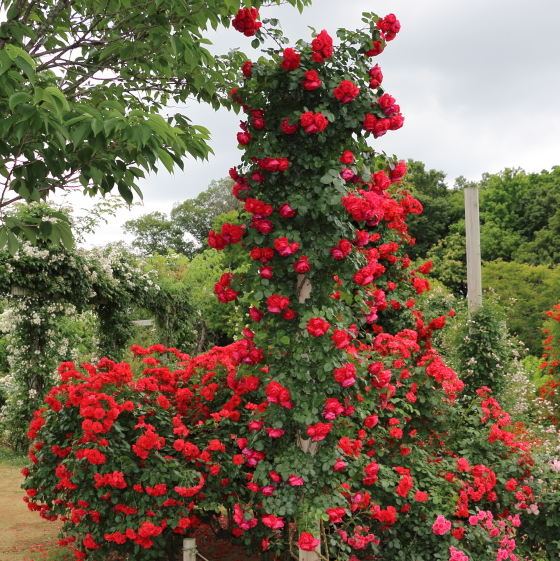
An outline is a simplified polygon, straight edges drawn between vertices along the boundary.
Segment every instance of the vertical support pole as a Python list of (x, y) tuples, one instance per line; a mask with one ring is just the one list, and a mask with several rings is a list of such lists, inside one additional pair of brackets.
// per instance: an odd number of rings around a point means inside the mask
[(469, 314), (479, 309), (482, 305), (481, 253), (480, 246), (480, 227), (479, 210), (478, 187), (468, 187), (464, 189), (465, 205), (466, 237), (467, 279), (467, 293)]
[[(311, 282), (306, 278), (304, 274), (298, 274), (297, 278), (296, 293), (299, 303), (302, 304), (310, 297), (312, 286)], [(297, 433), (296, 441), (301, 450), (314, 456), (318, 449), (318, 443), (307, 439), (301, 438), (301, 434)], [(320, 561), (321, 542), (314, 551), (306, 551), (298, 548), (298, 553), (299, 561)]]
[(192, 538), (188, 538), (183, 540), (183, 561), (196, 561), (197, 552), (196, 545), (196, 539)]

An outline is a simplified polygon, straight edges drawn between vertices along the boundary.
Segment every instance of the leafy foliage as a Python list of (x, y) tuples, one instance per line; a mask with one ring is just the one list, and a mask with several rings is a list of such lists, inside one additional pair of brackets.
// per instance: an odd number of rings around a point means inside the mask
[[(211, 149), (208, 145), (209, 132), (181, 113), (165, 118), (158, 114), (171, 102), (182, 104), (190, 97), (212, 105), (232, 107), (227, 95), (234, 72), (246, 58), (236, 50), (225, 56), (213, 56), (206, 46), (211, 43), (204, 35), (208, 30), (230, 25), (230, 19), (240, 7), (240, 0), (149, 0), (140, 3), (118, 0), (104, 2), (52, 0), (33, 2), (25, 0), (3, 0), (6, 18), (0, 25), (0, 144), (0, 170), (2, 193), (0, 201), (0, 248), (6, 244), (13, 255), (20, 239), (34, 240), (39, 235), (45, 240), (57, 241), (61, 235), (68, 248), (72, 242), (62, 223), (46, 232), (33, 222), (19, 223), (4, 215), (5, 209), (15, 201), (39, 201), (58, 189), (78, 189), (87, 194), (107, 193), (115, 189), (129, 204), (135, 194), (141, 196), (137, 183), (146, 171), (155, 172), (163, 166), (169, 171), (182, 166), (182, 157), (206, 158)], [(301, 10), (309, 0), (288, 0)]]

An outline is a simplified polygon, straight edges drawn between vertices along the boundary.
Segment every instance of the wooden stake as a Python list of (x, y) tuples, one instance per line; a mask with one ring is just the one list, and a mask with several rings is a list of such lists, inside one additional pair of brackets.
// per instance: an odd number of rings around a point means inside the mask
[(196, 543), (196, 539), (191, 538), (183, 539), (183, 561), (196, 561), (197, 553)]
[(478, 187), (469, 187), (464, 189), (465, 203), (466, 239), (467, 279), (467, 291), (469, 314), (479, 309), (482, 305), (481, 253), (480, 246), (480, 229)]

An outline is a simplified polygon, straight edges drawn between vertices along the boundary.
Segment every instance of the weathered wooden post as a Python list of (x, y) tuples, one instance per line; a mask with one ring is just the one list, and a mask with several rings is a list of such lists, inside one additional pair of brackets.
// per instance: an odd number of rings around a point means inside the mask
[(465, 205), (466, 237), (467, 279), (467, 291), (469, 314), (479, 309), (482, 305), (481, 253), (480, 246), (480, 227), (479, 210), (478, 187), (469, 187), (464, 189)]
[[(296, 293), (297, 293), (299, 303), (303, 304), (306, 299), (310, 297), (312, 286), (310, 280), (306, 278), (304, 274), (298, 274), (297, 279)], [(297, 443), (300, 448), (303, 451), (314, 456), (318, 449), (319, 444), (308, 439), (301, 438), (301, 434), (297, 434)], [(321, 544), (320, 543), (314, 551), (306, 551), (298, 548), (298, 553), (299, 561), (320, 561)]]
[(196, 561), (197, 554), (196, 543), (196, 539), (191, 538), (183, 539), (183, 561)]

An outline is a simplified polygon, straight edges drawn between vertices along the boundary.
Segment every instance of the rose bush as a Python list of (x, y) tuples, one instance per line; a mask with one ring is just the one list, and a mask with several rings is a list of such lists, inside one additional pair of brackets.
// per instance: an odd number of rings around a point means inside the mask
[[(249, 118), (242, 125), (244, 154), (241, 165), (231, 170), (235, 195), (246, 204), (246, 227), (209, 232), (209, 245), (223, 251), (251, 253), (251, 269), (240, 275), (225, 273), (214, 291), (224, 306), (243, 296), (250, 306), (243, 340), (192, 359), (179, 355), (178, 369), (164, 366), (163, 360), (145, 356), (147, 369), (134, 381), (126, 364), (85, 365), (87, 375), (79, 375), (71, 365), (63, 366), (63, 384), (52, 391), (45, 408), (38, 412), (29, 437), (36, 440), (26, 486), (29, 504), (46, 516), (64, 515), (67, 532), (76, 536), (76, 556), (100, 560), (111, 547), (135, 554), (135, 559), (154, 559), (163, 552), (168, 536), (181, 534), (203, 519), (217, 526), (223, 508), (227, 513), (225, 526), (250, 550), (261, 549), (285, 557), (320, 547), (322, 559), (476, 560), (519, 559), (540, 547), (559, 552), (551, 532), (530, 531), (536, 518), (558, 524), (553, 501), (544, 500), (544, 491), (557, 485), (557, 472), (535, 462), (530, 443), (513, 430), (509, 417), (487, 387), (479, 388), (464, 406), (457, 403), (465, 383), (444, 363), (430, 341), (433, 333), (445, 325), (445, 316), (431, 317), (416, 308), (415, 297), (430, 288), (425, 269), (412, 270), (405, 248), (412, 242), (406, 227), (406, 214), (421, 212), (421, 206), (400, 184), (407, 166), (372, 149), (366, 141), (402, 127), (403, 119), (396, 101), (381, 88), (382, 73), (371, 61), (400, 30), (400, 25), (392, 13), (383, 19), (366, 13), (366, 31), (337, 31), (342, 44), (336, 47), (326, 30), (296, 48), (268, 51), (269, 58), (247, 64), (242, 85), (231, 94)], [(135, 349), (141, 355), (165, 349)]]

